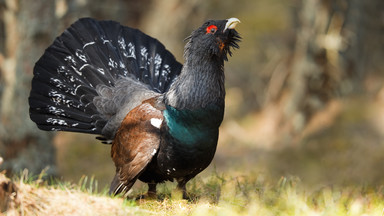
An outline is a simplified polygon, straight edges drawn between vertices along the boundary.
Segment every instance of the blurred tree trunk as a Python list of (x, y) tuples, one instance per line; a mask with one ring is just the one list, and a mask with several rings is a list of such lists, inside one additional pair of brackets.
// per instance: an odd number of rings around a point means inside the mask
[(148, 6), (150, 13), (146, 13), (141, 22), (142, 30), (149, 35), (156, 38), (165, 45), (168, 50), (175, 55), (180, 62), (184, 62), (181, 58), (183, 55), (183, 41), (191, 32), (195, 28), (200, 25), (204, 21), (206, 15), (203, 10), (207, 8), (207, 2), (202, 0), (192, 0), (188, 1), (178, 0), (158, 0), (153, 2)]
[(282, 142), (290, 142), (301, 133), (313, 116), (320, 110), (324, 109), (333, 98), (361, 92), (364, 84), (364, 79), (370, 71), (379, 71), (372, 63), (384, 55), (383, 42), (383, 0), (364, 1), (354, 0), (342, 0), (338, 1), (326, 0), (302, 0), (300, 5), (294, 13), (294, 19), (296, 23), (296, 40), (290, 65), (286, 77), (285, 84), (282, 88), (279, 102), (283, 109), (283, 113), (279, 127), (285, 131)]
[(0, 35), (0, 108), (0, 155), (5, 160), (0, 169), (6, 169), (10, 173), (18, 172), (23, 169), (27, 168), (31, 173), (40, 173), (42, 169), (49, 167), (47, 174), (55, 174), (55, 152), (52, 143), (52, 134), (40, 131), (33, 122), (29, 119), (29, 110), (28, 99), (33, 69), (34, 64), (57, 32), (57, 19), (55, 19), (55, 1), (33, 0), (35, 1), (23, 0), (6, 0), (0, 2)]

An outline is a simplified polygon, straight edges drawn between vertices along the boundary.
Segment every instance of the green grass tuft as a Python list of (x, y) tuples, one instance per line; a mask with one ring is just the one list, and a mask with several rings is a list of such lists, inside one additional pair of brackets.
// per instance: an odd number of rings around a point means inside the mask
[(144, 194), (147, 189), (145, 185), (135, 188), (126, 198), (120, 197), (110, 197), (105, 190), (99, 191), (97, 182), (94, 177), (82, 177), (77, 184), (64, 183), (57, 180), (53, 184), (41, 176), (29, 176), (26, 171), (21, 174), (18, 180), (20, 189), (18, 199), (25, 199), (18, 201), (27, 215), (31, 212), (38, 215), (59, 214), (49, 210), (61, 209), (60, 214), (65, 214), (70, 211), (81, 215), (100, 215), (100, 211), (114, 215), (212, 215), (341, 215), (382, 215), (384, 207), (384, 187), (370, 187), (366, 186), (344, 187), (328, 186), (320, 188), (308, 188), (296, 177), (282, 177), (278, 179), (269, 179), (257, 173), (250, 173), (240, 176), (234, 176), (224, 173), (219, 173), (214, 170), (207, 178), (198, 177), (187, 183), (187, 189), (190, 197), (189, 201), (181, 199), (181, 195), (176, 189), (176, 183), (166, 183), (158, 185), (158, 199), (135, 199), (140, 195)]

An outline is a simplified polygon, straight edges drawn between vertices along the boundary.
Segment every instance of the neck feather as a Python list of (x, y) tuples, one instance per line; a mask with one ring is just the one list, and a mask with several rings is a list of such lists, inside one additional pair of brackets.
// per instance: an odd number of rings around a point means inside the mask
[(188, 53), (186, 56), (186, 61), (178, 78), (172, 85), (170, 89), (166, 94), (166, 104), (179, 109), (194, 109), (203, 108), (210, 104), (224, 104), (225, 91), (224, 84), (224, 79), (223, 60), (212, 58), (197, 58), (193, 56), (188, 56)]

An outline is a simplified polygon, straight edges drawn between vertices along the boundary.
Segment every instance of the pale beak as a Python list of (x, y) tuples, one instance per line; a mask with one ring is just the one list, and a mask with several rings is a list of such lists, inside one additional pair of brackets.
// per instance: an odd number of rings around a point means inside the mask
[(231, 18), (227, 19), (227, 22), (225, 26), (224, 31), (226, 31), (228, 29), (234, 29), (239, 22), (240, 24), (240, 20), (236, 18)]

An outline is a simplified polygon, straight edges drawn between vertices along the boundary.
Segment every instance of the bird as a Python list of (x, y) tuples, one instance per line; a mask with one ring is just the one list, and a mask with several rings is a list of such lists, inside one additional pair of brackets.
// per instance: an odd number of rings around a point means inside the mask
[(195, 30), (185, 39), (186, 43), (184, 50), (184, 64), (179, 63), (174, 56), (161, 42), (137, 29), (125, 26), (115, 21), (107, 20), (97, 20), (89, 17), (77, 20), (55, 39), (35, 64), (33, 74), (29, 99), (29, 112), (31, 120), (43, 131), (65, 131), (92, 134), (103, 143), (111, 145), (111, 157), (117, 169), (109, 190), (111, 195), (126, 195), (137, 179), (148, 184), (148, 197), (157, 197), (156, 185), (168, 181), (176, 181), (178, 190), (182, 192), (183, 198), (188, 199), (186, 183), (209, 166), (216, 152), (220, 126), (223, 120), (225, 104), (224, 65), (233, 50), (238, 49), (241, 36), (235, 29), (240, 20), (236, 18), (220, 20), (208, 20)]

